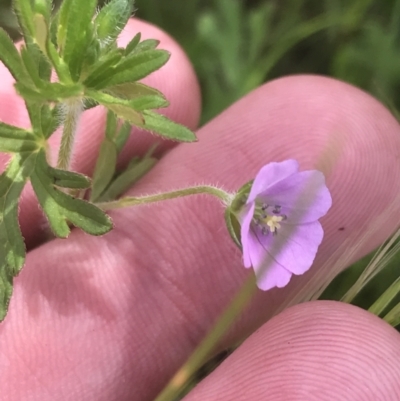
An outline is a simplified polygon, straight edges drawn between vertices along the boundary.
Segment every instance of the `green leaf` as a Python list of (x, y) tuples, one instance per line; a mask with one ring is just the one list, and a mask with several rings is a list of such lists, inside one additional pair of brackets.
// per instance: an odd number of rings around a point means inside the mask
[(53, 185), (64, 188), (77, 189), (86, 189), (90, 187), (91, 183), (90, 178), (79, 173), (58, 169), (49, 166), (47, 167), (49, 176), (51, 176), (53, 180)]
[(130, 105), (136, 110), (138, 111), (142, 111), (152, 109), (157, 109), (166, 107), (170, 104), (169, 103), (164, 97), (161, 97), (157, 95), (150, 95), (146, 96), (143, 96), (135, 98), (129, 101)]
[(102, 80), (96, 80), (96, 84), (92, 87), (99, 89), (127, 82), (136, 81), (141, 79), (160, 68), (168, 61), (170, 54), (164, 50), (148, 50), (136, 54), (136, 53), (130, 55), (122, 59), (116, 66), (112, 68), (112, 74), (107, 74)]
[(138, 125), (145, 129), (150, 131), (163, 137), (174, 140), (185, 142), (192, 142), (197, 140), (195, 134), (190, 130), (184, 126), (174, 122), (170, 120), (166, 117), (154, 112), (150, 111), (143, 111), (142, 114), (144, 118), (145, 122), (143, 125)]
[(101, 145), (99, 154), (94, 171), (92, 189), (90, 200), (94, 202), (96, 201), (106, 188), (109, 184), (114, 175), (117, 158), (117, 150), (114, 142), (106, 138), (105, 138)]
[(104, 44), (107, 44), (114, 41), (125, 26), (133, 10), (133, 5), (131, 0), (112, 0), (102, 8), (95, 19), (94, 23), (98, 39)]
[(110, 95), (104, 93), (92, 91), (87, 91), (86, 95), (100, 104), (105, 106), (108, 109), (114, 112), (118, 117), (130, 122), (136, 125), (141, 125), (144, 121), (142, 115), (137, 111), (134, 108), (130, 103), (130, 102), (122, 99), (116, 98)]
[(128, 44), (125, 49), (125, 55), (127, 55), (131, 53), (136, 47), (139, 43), (141, 38), (141, 33), (139, 32), (134, 36)]
[(66, 85), (56, 82), (51, 83), (47, 83), (43, 81), (41, 85), (40, 89), (34, 89), (20, 83), (15, 84), (15, 87), (18, 93), (27, 100), (35, 102), (35, 101), (44, 103), (51, 102), (61, 102), (66, 99), (73, 97), (81, 97), (83, 93), (83, 88), (80, 84)]
[(137, 45), (134, 50), (135, 53), (141, 51), (150, 50), (154, 50), (158, 46), (160, 42), (159, 40), (151, 39), (148, 39), (144, 40)]
[(22, 46), (21, 49), (20, 54), (21, 52), (21, 58), (28, 73), (36, 88), (41, 88), (43, 87), (45, 83), (41, 78), (39, 75), (38, 63), (36, 63), (30, 52), (29, 52), (25, 46)]
[(17, 16), (19, 25), (23, 33), (24, 37), (26, 41), (34, 37), (35, 31), (34, 27), (33, 18), (32, 2), (29, 0), (14, 0), (13, 3), (14, 10)]
[(117, 125), (118, 121), (117, 117), (115, 113), (111, 111), (108, 111), (106, 121), (105, 137), (112, 141), (113, 141), (117, 131)]
[(116, 97), (119, 97), (127, 99), (133, 99), (142, 96), (156, 96), (165, 97), (162, 93), (156, 89), (148, 86), (141, 83), (135, 82), (129, 82), (117, 85), (109, 87), (107, 87), (107, 93), (109, 93)]
[[(31, 176), (32, 185), (41, 206), (49, 221), (50, 226), (56, 236), (64, 238), (68, 236), (70, 232), (68, 221), (90, 234), (95, 235), (101, 235), (106, 233), (112, 229), (112, 224), (110, 218), (102, 211), (92, 204), (80, 199), (77, 199), (57, 189), (55, 185), (60, 184), (61, 180), (61, 172), (49, 166), (47, 162), (44, 150), (41, 150), (38, 155), (34, 171)], [(76, 182), (69, 176), (69, 180)], [(65, 185), (66, 178), (64, 177), (64, 181), (63, 185)]]
[(113, 69), (118, 63), (121, 60), (122, 56), (121, 52), (117, 51), (119, 52), (114, 52), (98, 60), (94, 65), (93, 69), (88, 72), (88, 76), (84, 81), (84, 86), (91, 88), (95, 88), (98, 83), (106, 79), (113, 73), (114, 69)]
[(25, 246), (18, 220), (18, 202), (23, 189), (28, 178), (32, 170), (35, 158), (35, 154), (25, 152), (15, 155), (11, 160), (7, 168), (0, 177), (0, 322), (5, 317), (12, 292), (12, 283), (13, 279), (19, 272), (23, 266), (25, 259)]
[(97, 4), (97, 0), (64, 0), (61, 6), (59, 17), (59, 28), (57, 38), (60, 53), (62, 57), (68, 65), (71, 73), (72, 78), (76, 81), (79, 79), (82, 66), (87, 49), (93, 37), (93, 27), (92, 20)]
[(23, 66), (21, 58), (14, 44), (11, 39), (4, 30), (0, 27), (0, 61), (5, 65), (12, 75), (17, 82), (22, 82), (26, 83), (30, 82), (29, 76)]
[(38, 148), (38, 144), (35, 137), (32, 132), (27, 131), (23, 129), (0, 122), (0, 152), (15, 153), (30, 151), (34, 151)]
[(127, 141), (130, 135), (132, 127), (130, 123), (128, 122), (124, 122), (124, 124), (123, 124), (118, 132), (114, 141), (117, 149), (117, 151), (119, 154)]
[(33, 21), (34, 25), (35, 33), (34, 41), (45, 54), (47, 53), (46, 45), (48, 33), (48, 26), (46, 20), (44, 16), (40, 14), (35, 14), (34, 17)]
[(118, 198), (122, 194), (127, 191), (130, 187), (146, 174), (157, 163), (157, 159), (150, 157), (146, 157), (139, 161), (137, 157), (130, 163), (126, 170), (119, 175), (115, 179), (98, 199), (98, 201), (104, 202), (114, 200)]
[(46, 23), (50, 22), (51, 15), (52, 1), (50, 0), (35, 0), (33, 4), (33, 12), (37, 13), (43, 16)]

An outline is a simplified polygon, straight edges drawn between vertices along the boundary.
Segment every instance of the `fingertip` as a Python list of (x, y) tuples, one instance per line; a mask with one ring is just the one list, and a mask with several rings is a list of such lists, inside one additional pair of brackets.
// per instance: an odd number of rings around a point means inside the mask
[(328, 301), (318, 301), (292, 307), (272, 319), (250, 337), (214, 372), (206, 379), (187, 397), (184, 401), (211, 400), (272, 400), (276, 401), (289, 399), (293, 401), (313, 400), (326, 401), (330, 400), (355, 401), (397, 400), (400, 396), (400, 336), (393, 328), (375, 316), (359, 308), (346, 304)]

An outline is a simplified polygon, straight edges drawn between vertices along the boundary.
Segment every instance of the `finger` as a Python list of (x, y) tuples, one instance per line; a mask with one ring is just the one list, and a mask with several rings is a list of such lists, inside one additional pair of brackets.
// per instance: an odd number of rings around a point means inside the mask
[(344, 401), (394, 401), (400, 399), (400, 335), (390, 326), (373, 315), (353, 306), (331, 302), (312, 302), (293, 307), (272, 319), (248, 339), (225, 361), (187, 396), (183, 401), (218, 400), (256, 401), (260, 400), (323, 401), (339, 400)]
[[(124, 210), (113, 213), (115, 230), (102, 238), (89, 237), (76, 229), (68, 241), (56, 240), (29, 253), (26, 267), (16, 281), (15, 293), (7, 319), (0, 328), (2, 339), (8, 346), (1, 347), (2, 357), (10, 365), (1, 381), (12, 382), (24, 368), (24, 361), (12, 359), (13, 352), (35, 354), (28, 368), (37, 373), (16, 390), (6, 389), (17, 399), (23, 399), (24, 390), (44, 401), (63, 387), (82, 400), (150, 399), (188, 356), (251, 272), (243, 268), (240, 254), (232, 244), (223, 226), (222, 211), (215, 200), (203, 196), (172, 201), (166, 204)], [(203, 182), (218, 183), (232, 190), (254, 177), (259, 168), (269, 161), (296, 158), (303, 169), (312, 168), (340, 132), (340, 154), (333, 159), (327, 182), (333, 196), (333, 207), (323, 222), (326, 235), (315, 264), (307, 275), (293, 278), (291, 283), (284, 291), (274, 290), (257, 295), (252, 306), (232, 332), (230, 340), (235, 341), (253, 330), (274, 314), (321, 271), (325, 276), (344, 267), (324, 264), (339, 248), (344, 254), (355, 245), (352, 236), (365, 226), (365, 221), (376, 223), (380, 211), (389, 209), (393, 205), (400, 173), (397, 159), (400, 147), (399, 127), (396, 121), (383, 106), (366, 94), (346, 84), (328, 78), (301, 76), (282, 79), (268, 84), (247, 96), (199, 131), (200, 142), (195, 145), (180, 145), (167, 154), (156, 167), (134, 190), (136, 194), (167, 190)], [(384, 239), (394, 229), (400, 213), (394, 208), (386, 225), (375, 227), (373, 238), (351, 257), (358, 257)], [(82, 396), (93, 373), (101, 379)], [(16, 333), (29, 331), (31, 335), (27, 338)], [(80, 363), (83, 354), (86, 363)]]
[[(168, 50), (171, 54), (169, 62), (158, 71), (143, 80), (143, 82), (160, 90), (165, 94), (171, 105), (161, 112), (173, 120), (194, 129), (198, 122), (200, 110), (200, 99), (198, 83), (191, 65), (185, 54), (176, 42), (164, 32), (150, 24), (136, 19), (129, 21), (127, 26), (119, 38), (119, 44), (125, 46), (137, 32), (141, 32), (142, 39), (155, 38), (160, 40), (160, 48)], [(104, 135), (105, 109), (100, 106), (84, 112), (76, 138), (72, 169), (86, 174), (91, 175), (98, 154), (100, 143)], [(14, 81), (6, 68), (0, 63), (0, 121), (22, 127), (29, 128), (29, 118), (21, 98), (15, 94), (13, 85)], [(32, 247), (43, 239), (41, 234), (45, 234), (47, 223), (38, 207), (32, 188), (28, 185), (22, 197), (20, 217), (21, 225), (28, 247)], [(158, 156), (177, 142), (163, 140), (139, 129), (133, 129), (132, 134), (120, 156), (120, 163), (125, 164), (135, 155), (141, 155), (147, 151), (152, 144), (159, 143)], [(56, 162), (61, 130), (50, 138), (50, 150), (51, 158)], [(0, 166), (6, 164), (9, 156), (1, 155)]]

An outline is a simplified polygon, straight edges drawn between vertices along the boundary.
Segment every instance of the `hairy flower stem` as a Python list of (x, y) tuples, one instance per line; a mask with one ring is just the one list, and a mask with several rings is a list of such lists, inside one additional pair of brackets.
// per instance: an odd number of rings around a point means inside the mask
[(230, 204), (232, 197), (230, 194), (218, 188), (211, 186), (198, 186), (194, 187), (189, 187), (174, 191), (152, 195), (139, 197), (125, 197), (115, 201), (99, 203), (95, 205), (104, 210), (108, 210), (140, 205), (152, 203), (187, 196), (201, 194), (207, 194), (215, 196), (222, 200), (226, 205)]
[(83, 105), (81, 99), (74, 99), (68, 100), (64, 103), (65, 111), (63, 129), (57, 164), (57, 168), (65, 170), (69, 169), (73, 146), (76, 132), (79, 120), (81, 115), (83, 111)]
[(218, 344), (234, 321), (249, 303), (253, 296), (257, 288), (255, 284), (254, 276), (251, 274), (240, 290), (226, 309), (218, 319), (216, 324), (209, 332), (182, 367), (178, 371), (167, 385), (154, 401), (175, 401), (185, 388), (189, 381), (197, 371), (207, 360), (212, 354)]

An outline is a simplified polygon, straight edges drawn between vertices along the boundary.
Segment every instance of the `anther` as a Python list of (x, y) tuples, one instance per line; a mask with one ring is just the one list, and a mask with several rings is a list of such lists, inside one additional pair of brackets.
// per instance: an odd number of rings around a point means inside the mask
[(281, 206), (279, 205), (275, 205), (273, 211), (274, 214), (279, 214), (281, 211)]

